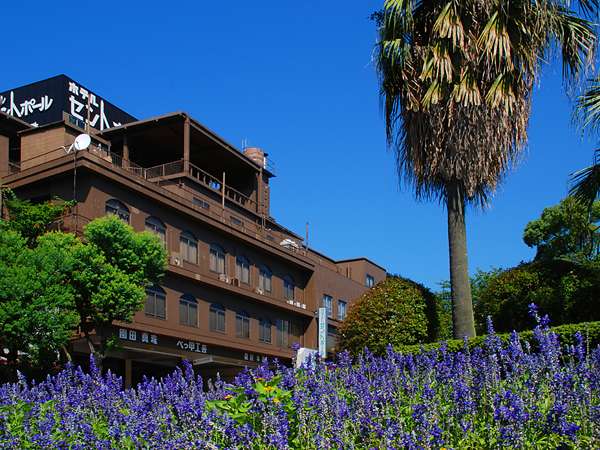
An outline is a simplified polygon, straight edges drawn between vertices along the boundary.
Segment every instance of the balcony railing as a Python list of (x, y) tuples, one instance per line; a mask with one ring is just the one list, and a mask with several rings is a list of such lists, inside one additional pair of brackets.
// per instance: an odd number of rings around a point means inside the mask
[[(220, 180), (203, 170), (193, 164), (189, 163), (188, 175), (192, 177), (195, 181), (211, 190), (216, 192), (226, 199), (236, 204), (252, 211), (257, 212), (257, 203), (249, 197), (233, 188), (225, 184), (223, 193), (223, 180)], [(145, 178), (151, 181), (156, 181), (157, 178), (184, 173), (185, 167), (183, 160), (179, 160), (145, 169)]]
[[(94, 145), (84, 151), (107, 162), (112, 166), (126, 171), (140, 178), (158, 185), (161, 178), (169, 175), (184, 174), (184, 161), (180, 160), (149, 168), (145, 168), (103, 148)], [(222, 181), (204, 171), (193, 164), (189, 164), (189, 175), (196, 181), (219, 194), (223, 198), (252, 211), (257, 212), (255, 201), (231, 187), (225, 186), (224, 197)], [(264, 228), (263, 218), (258, 218), (250, 224), (244, 220), (241, 227), (242, 231), (251, 236), (271, 245), (277, 244), (287, 239), (288, 235)], [(46, 163), (52, 160), (61, 159), (66, 156), (62, 150), (58, 154), (56, 149), (51, 151), (20, 162), (10, 161), (9, 166), (10, 175), (27, 170), (39, 164), (37, 161), (40, 160)], [(210, 210), (197, 205), (189, 198), (168, 190), (170, 196), (176, 196), (191, 208), (213, 216), (221, 220), (231, 221), (233, 216), (223, 210), (210, 208)], [(279, 247), (291, 253), (299, 253), (306, 256), (303, 247), (293, 248), (281, 245)], [(70, 225), (77, 230), (82, 224)], [(75, 154), (67, 155), (73, 159)], [(54, 154), (59, 155), (53, 158)]]

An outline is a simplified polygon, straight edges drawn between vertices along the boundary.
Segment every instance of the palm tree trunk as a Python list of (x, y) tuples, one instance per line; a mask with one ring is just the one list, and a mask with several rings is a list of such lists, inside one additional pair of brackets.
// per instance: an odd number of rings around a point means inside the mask
[(448, 231), (451, 289), (452, 302), (453, 330), (454, 337), (458, 339), (475, 336), (474, 319), (470, 283), (468, 269), (465, 212), (465, 194), (459, 183), (449, 181), (446, 186), (448, 221)]

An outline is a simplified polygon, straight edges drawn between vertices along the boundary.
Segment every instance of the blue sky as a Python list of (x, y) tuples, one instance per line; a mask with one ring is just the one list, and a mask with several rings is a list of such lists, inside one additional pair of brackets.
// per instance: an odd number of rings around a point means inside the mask
[[(377, 78), (370, 58), (376, 36), (368, 15), (382, 4), (376, 1), (315, 1), (147, 2), (49, 2), (3, 2), (3, 59), (0, 91), (62, 73), (68, 75), (137, 117), (144, 118), (182, 109), (238, 147), (246, 140), (250, 145), (263, 147), (274, 161), (277, 175), (272, 184), (272, 213), (282, 224), (303, 235), (307, 220), (310, 224), (310, 246), (337, 259), (367, 256), (390, 270), (436, 288), (438, 282), (448, 278), (446, 211), (438, 204), (415, 202), (411, 191), (398, 185), (393, 154), (386, 149), (383, 119), (379, 105)], [(535, 93), (529, 132), (529, 144), (521, 162), (502, 184), (488, 210), (468, 212), (468, 244), (471, 270), (510, 266), (531, 258), (535, 253), (520, 240), (526, 223), (566, 195), (568, 174), (590, 163), (595, 141), (582, 135), (571, 121), (571, 104), (562, 87), (560, 65), (547, 65)]]

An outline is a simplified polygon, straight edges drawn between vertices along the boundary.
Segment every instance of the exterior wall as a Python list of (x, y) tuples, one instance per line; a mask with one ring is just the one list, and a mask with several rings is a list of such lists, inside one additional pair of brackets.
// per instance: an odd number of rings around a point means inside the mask
[[(332, 331), (338, 326), (338, 303), (341, 298), (349, 305), (365, 291), (365, 277), (368, 272), (378, 282), (385, 278), (385, 270), (363, 259), (336, 262), (325, 256), (303, 248), (295, 250), (282, 248), (279, 243), (288, 237), (298, 242), (298, 238), (270, 219), (265, 222), (258, 216), (228, 202), (224, 208), (214, 193), (198, 188), (192, 180), (181, 175), (152, 182), (135, 176), (128, 166), (115, 166), (110, 156), (89, 152), (80, 152), (75, 156), (65, 155), (60, 146), (71, 144), (79, 131), (66, 126), (26, 132), (22, 137), (22, 168), (29, 171), (8, 176), (6, 181), (22, 198), (42, 198), (54, 195), (67, 199), (73, 198), (73, 167), (77, 166), (76, 185), (77, 205), (73, 216), (64, 222), (67, 229), (81, 231), (86, 222), (105, 214), (106, 201), (113, 197), (124, 203), (130, 210), (130, 223), (136, 231), (144, 230), (146, 218), (154, 216), (166, 225), (166, 245), (170, 260), (166, 275), (160, 284), (166, 293), (166, 316), (164, 320), (147, 316), (143, 311), (137, 312), (132, 324), (115, 324), (115, 330), (120, 327), (145, 333), (154, 333), (171, 346), (160, 349), (170, 355), (186, 357), (186, 351), (172, 348), (178, 339), (200, 342), (220, 356), (233, 358), (241, 352), (251, 352), (287, 359), (293, 354), (290, 348), (278, 348), (275, 322), (279, 319), (291, 321), (298, 332), (300, 345), (312, 348), (317, 348), (317, 322), (315, 315), (325, 293), (333, 298), (333, 313), (328, 322)], [(217, 244), (225, 250), (228, 276), (235, 277), (235, 256), (244, 256), (250, 261), (250, 283), (235, 285), (222, 279), (208, 268), (210, 244)], [(181, 325), (179, 318), (179, 298), (184, 294), (192, 294), (198, 300), (198, 328)], [(180, 236), (183, 231), (190, 231), (198, 240), (198, 263), (183, 261), (180, 252)], [(222, 333), (209, 330), (209, 308), (211, 303), (220, 303), (226, 308), (226, 332)], [(235, 313), (242, 310), (250, 316), (250, 339), (236, 337)], [(259, 267), (264, 264), (272, 271), (272, 290), (270, 294), (257, 292)], [(295, 283), (294, 300), (305, 304), (305, 309), (289, 305), (284, 297), (283, 280), (284, 276), (291, 276)], [(272, 344), (259, 343), (259, 321), (262, 317), (272, 321)], [(112, 356), (148, 361), (144, 355), (130, 350)], [(127, 343), (143, 352), (155, 351), (151, 345), (137, 341)], [(209, 209), (193, 204), (194, 196), (208, 203)], [(267, 190), (269, 177), (263, 174), (262, 185)], [(262, 199), (268, 210), (269, 198), (266, 190)], [(234, 222), (231, 217), (243, 219), (241, 225)]]
[(21, 136), (21, 169), (24, 170), (58, 158), (66, 154), (62, 147), (71, 145), (77, 134), (74, 130), (66, 127), (52, 127), (47, 129), (27, 133)]
[(9, 144), (10, 140), (8, 136), (0, 135), (0, 177), (6, 176), (9, 172)]
[(342, 275), (352, 279), (361, 284), (366, 286), (366, 276), (369, 275), (373, 277), (376, 284), (386, 278), (386, 271), (379, 267), (364, 259), (358, 259), (356, 260), (352, 260), (340, 262), (335, 265), (339, 268)]

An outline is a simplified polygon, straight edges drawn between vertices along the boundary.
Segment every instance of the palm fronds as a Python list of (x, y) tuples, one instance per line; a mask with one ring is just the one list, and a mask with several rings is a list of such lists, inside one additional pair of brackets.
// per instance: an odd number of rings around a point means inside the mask
[(596, 149), (595, 151), (593, 164), (570, 175), (571, 185), (569, 194), (585, 205), (590, 209), (600, 192), (600, 149)]
[[(542, 61), (547, 60), (552, 48), (560, 49), (565, 81), (578, 80), (592, 62), (596, 44), (595, 27), (587, 18), (597, 14), (600, 0), (536, 0), (434, 0), (427, 2), (416, 0), (387, 0), (378, 21), (380, 25), (376, 57), (388, 142), (395, 151), (400, 178), (413, 187), (418, 198), (445, 200), (445, 185), (449, 182), (459, 183), (471, 203), (483, 205), (519, 156), (526, 143), (532, 91)], [(600, 99), (597, 108), (600, 117)]]

